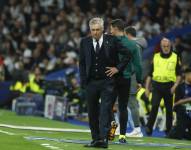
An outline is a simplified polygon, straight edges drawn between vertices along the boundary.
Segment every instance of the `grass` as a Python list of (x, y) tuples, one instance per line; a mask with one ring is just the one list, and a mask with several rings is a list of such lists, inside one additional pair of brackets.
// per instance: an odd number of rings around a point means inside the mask
[[(65, 139), (86, 140), (90, 140), (90, 134), (88, 133), (83, 133), (61, 132), (39, 131), (26, 130), (14, 129), (0, 127), (0, 150), (49, 150), (53, 149), (58, 150), (86, 150), (89, 148), (84, 148), (82, 144), (66, 143), (53, 141), (41, 140), (28, 140), (23, 137), (26, 137), (30, 136), (37, 137), (43, 137), (61, 139)], [(72, 125), (64, 122), (55, 121), (46, 119), (44, 118), (24, 116), (18, 116), (14, 113), (9, 111), (1, 110), (0, 111), (0, 123), (15, 125), (37, 126), (44, 127), (66, 128), (83, 129), (87, 129), (87, 128), (79, 126)], [(129, 143), (153, 143), (170, 144), (183, 145), (187, 145), (191, 146), (191, 142), (189, 141), (183, 141), (160, 138), (145, 137), (143, 138), (131, 138), (127, 139)], [(145, 146), (119, 145), (109, 145), (109, 150), (154, 150), (152, 149), (159, 150), (173, 150), (177, 148), (173, 147), (151, 147)], [(191, 148), (180, 148), (183, 150), (188, 150)], [(7, 133), (12, 133), (15, 135), (10, 135), (6, 134)], [(91, 150), (97, 149), (95, 148), (91, 148)], [(6, 132), (6, 133), (1, 133), (3, 132), (1, 131)]]
[(0, 110), (0, 123), (3, 124), (19, 125), (24, 126), (36, 126), (34, 127), (40, 126), (44, 127), (59, 128), (65, 128), (84, 129), (88, 129), (85, 127), (81, 126), (77, 126), (63, 122), (54, 120), (55, 121), (40, 117), (26, 116), (19, 116), (17, 115), (13, 112), (4, 110)]

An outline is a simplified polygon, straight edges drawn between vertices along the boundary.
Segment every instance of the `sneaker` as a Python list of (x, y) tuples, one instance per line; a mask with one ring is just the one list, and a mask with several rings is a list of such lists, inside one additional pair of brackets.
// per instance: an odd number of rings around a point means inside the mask
[(130, 133), (126, 133), (126, 136), (129, 137), (143, 137), (143, 133), (141, 131), (140, 127), (136, 127), (138, 128), (134, 128), (134, 130)]
[(119, 135), (119, 143), (127, 143), (126, 138), (126, 136), (124, 135)]

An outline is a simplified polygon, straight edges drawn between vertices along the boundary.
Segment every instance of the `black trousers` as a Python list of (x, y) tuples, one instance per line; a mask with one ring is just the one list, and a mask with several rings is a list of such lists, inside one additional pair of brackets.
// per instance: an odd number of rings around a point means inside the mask
[(169, 138), (180, 139), (186, 139), (191, 140), (191, 116), (189, 116), (186, 112), (186, 110), (181, 108), (181, 106), (180, 106), (178, 107), (177, 107), (176, 111), (177, 119), (176, 126), (172, 128), (168, 136)]
[[(118, 97), (118, 102), (119, 116), (120, 130), (120, 134), (125, 135), (126, 133), (128, 117), (127, 104), (128, 106), (129, 94), (130, 90), (131, 80), (130, 78), (126, 79), (126, 78), (121, 77), (116, 80), (116, 97)], [(115, 103), (114, 101), (113, 105)]]
[(108, 137), (108, 133), (110, 128), (110, 124), (112, 107), (112, 102), (114, 98), (114, 80), (108, 79), (104, 79), (106, 80), (93, 80), (89, 82), (86, 88), (86, 97), (88, 108), (89, 125), (90, 127), (92, 138), (94, 140), (103, 139), (107, 139)]
[(152, 92), (152, 101), (151, 99), (152, 106), (148, 121), (147, 126), (152, 132), (153, 126), (154, 124), (158, 113), (158, 109), (162, 98), (164, 99), (164, 103), (166, 108), (166, 132), (169, 132), (172, 126), (172, 117), (173, 113), (172, 112), (173, 100), (173, 96), (170, 91), (171, 87), (173, 86), (173, 82), (163, 83), (161, 83), (153, 81), (152, 86), (153, 87)]

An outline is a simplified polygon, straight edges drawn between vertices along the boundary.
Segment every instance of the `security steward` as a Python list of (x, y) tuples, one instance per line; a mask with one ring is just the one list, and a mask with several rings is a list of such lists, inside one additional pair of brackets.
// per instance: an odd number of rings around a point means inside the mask
[(151, 81), (152, 81), (152, 94), (153, 94), (151, 102), (152, 107), (151, 110), (145, 130), (147, 135), (150, 136), (152, 135), (153, 127), (154, 124), (158, 113), (158, 109), (160, 104), (161, 99), (163, 98), (166, 109), (166, 129), (165, 133), (167, 134), (170, 130), (172, 126), (172, 117), (173, 95), (180, 81), (181, 77), (181, 71), (180, 62), (177, 56), (174, 52), (171, 51), (171, 44), (169, 39), (165, 38), (163, 38), (160, 43), (161, 49), (162, 50), (154, 55), (152, 64), (151, 69), (148, 76), (146, 80), (146, 89), (145, 93), (147, 97), (149, 97)]

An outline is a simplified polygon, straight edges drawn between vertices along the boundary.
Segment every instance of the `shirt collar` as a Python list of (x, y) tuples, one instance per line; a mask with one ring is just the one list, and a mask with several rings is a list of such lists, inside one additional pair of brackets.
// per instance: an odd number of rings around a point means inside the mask
[[(103, 41), (103, 33), (98, 41), (100, 42), (99, 43), (100, 45)], [(94, 41), (96, 44), (97, 41), (94, 37), (93, 39), (93, 43)]]

